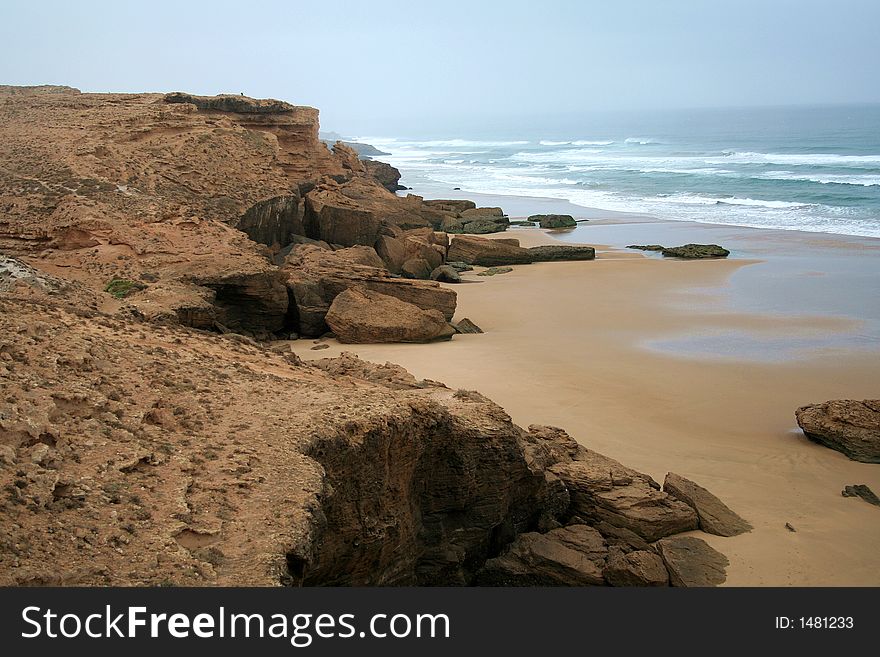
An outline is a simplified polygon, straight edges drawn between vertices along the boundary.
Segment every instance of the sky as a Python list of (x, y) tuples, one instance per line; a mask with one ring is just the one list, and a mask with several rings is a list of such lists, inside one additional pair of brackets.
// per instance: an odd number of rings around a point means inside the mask
[(271, 97), (320, 108), (323, 128), (350, 134), (393, 134), (395, 126), (447, 126), (468, 121), (482, 123), (587, 112), (681, 108), (880, 102), (880, 0), (555, 0), (384, 1), (329, 0), (165, 2), (1, 0), (0, 5), (0, 84), (65, 84), (93, 92), (187, 91), (200, 94), (241, 93), (255, 97)]

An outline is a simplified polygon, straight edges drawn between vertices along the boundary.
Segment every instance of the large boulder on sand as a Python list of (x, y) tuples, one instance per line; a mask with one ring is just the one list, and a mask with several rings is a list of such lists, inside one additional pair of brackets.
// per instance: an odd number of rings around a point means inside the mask
[(533, 262), (564, 261), (568, 261), (591, 260), (595, 259), (595, 248), (587, 246), (553, 245), (530, 247), (528, 251)]
[(700, 538), (689, 536), (674, 536), (657, 541), (657, 547), (670, 576), (670, 585), (678, 587), (703, 587), (714, 586), (724, 582), (726, 578), (726, 568), (730, 561), (722, 554), (710, 546)]
[(455, 331), (438, 310), (426, 310), (392, 297), (362, 288), (351, 288), (336, 296), (326, 316), (327, 324), (341, 343), (426, 342), (441, 339), (450, 339)]
[[(729, 255), (729, 251), (718, 245), (712, 244), (686, 244), (681, 246), (663, 248), (661, 252), (664, 257), (672, 257), (688, 259), (725, 258)], [(645, 249), (649, 251), (654, 249)]]
[[(578, 448), (574, 457), (550, 467), (553, 474), (559, 478), (569, 491), (571, 498), (571, 510), (574, 516), (589, 524), (605, 522), (612, 526), (629, 530), (648, 542), (677, 533), (698, 529), (698, 516), (691, 507), (661, 490), (659, 484), (649, 476), (626, 467), (614, 460), (585, 448)], [(529, 429), (535, 439), (558, 441), (562, 430), (554, 427), (533, 426)]]
[(880, 463), (880, 399), (858, 400), (835, 400), (804, 406), (796, 410), (796, 419), (807, 438), (844, 454), (853, 460), (869, 463)]
[[(489, 219), (480, 218), (461, 225), (460, 232), (466, 234), (489, 234), (507, 231), (507, 224), (493, 221)], [(455, 230), (450, 232), (456, 232)]]
[(456, 305), (456, 292), (433, 281), (407, 280), (392, 276), (386, 269), (355, 263), (340, 256), (340, 251), (331, 252), (312, 245), (295, 247), (288, 256), (283, 269), (293, 305), (289, 317), (295, 318), (297, 332), (304, 336), (317, 337), (328, 331), (325, 316), (331, 304), (337, 295), (350, 287), (359, 286), (394, 297), (423, 309), (438, 309), (448, 321), (453, 317)]
[(538, 223), (541, 228), (549, 229), (574, 227), (578, 224), (571, 215), (549, 214), (542, 214), (540, 215), (533, 215), (528, 217), (528, 221)]
[(436, 268), (431, 272), (430, 277), (431, 280), (450, 283), (460, 283), (462, 279), (460, 275), (456, 269), (448, 265), (443, 265)]
[(709, 491), (688, 479), (674, 473), (668, 473), (664, 481), (663, 490), (677, 499), (683, 501), (695, 510), (699, 519), (700, 528), (707, 533), (723, 536), (733, 536), (750, 531), (752, 526), (727, 507), (722, 501)]
[(501, 207), (475, 207), (460, 211), (461, 217), (467, 220), (472, 220), (478, 218), (487, 218), (491, 217), (500, 218), (504, 217), (504, 213)]
[(511, 245), (498, 240), (468, 236), (457, 235), (452, 238), (446, 260), (489, 267), (499, 265), (524, 264), (532, 262), (528, 249), (518, 246)]
[(603, 574), (610, 586), (623, 587), (637, 586), (641, 587), (656, 586), (668, 586), (669, 576), (662, 558), (653, 551), (641, 550), (636, 550), (628, 553), (618, 552), (608, 558)]
[(480, 585), (509, 586), (581, 586), (604, 585), (603, 570), (608, 550), (604, 539), (600, 533), (593, 528), (583, 524), (576, 524), (552, 530), (543, 534), (535, 532), (520, 534), (503, 555), (487, 560), (477, 580)]

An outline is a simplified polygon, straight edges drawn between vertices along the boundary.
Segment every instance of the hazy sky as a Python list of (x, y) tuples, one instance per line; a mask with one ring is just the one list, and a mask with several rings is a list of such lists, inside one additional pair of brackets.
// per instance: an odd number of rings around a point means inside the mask
[(349, 133), (366, 132), (393, 134), (395, 122), (450, 125), (465, 117), (487, 120), (599, 110), (880, 101), (880, 0), (726, 0), (432, 1), (414, 0), (243, 2), (127, 2), (3, 0), (0, 6), (0, 84), (68, 84), (86, 91), (187, 91), (209, 94), (226, 92), (277, 98), (321, 108), (323, 127)]

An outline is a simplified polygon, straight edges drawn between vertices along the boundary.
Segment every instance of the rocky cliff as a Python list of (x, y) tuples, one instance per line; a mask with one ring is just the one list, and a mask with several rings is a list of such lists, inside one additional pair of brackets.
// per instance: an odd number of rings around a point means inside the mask
[[(700, 527), (706, 498), (665, 492), (653, 479), (580, 446), (559, 428), (515, 426), (503, 410), (479, 394), (416, 379), (397, 366), (364, 363), (351, 355), (304, 365), (275, 334), (324, 332), (328, 316), (354, 336), (401, 333), (398, 327), (362, 321), (355, 301), (403, 308), (417, 329), (428, 316), (443, 334), (455, 310), (455, 291), (437, 283), (400, 277), (443, 264), (450, 244), (437, 225), (470, 209), (395, 197), (371, 176), (354, 152), (341, 143), (329, 150), (319, 139), (316, 110), (234, 96), (92, 95), (64, 88), (13, 90), (0, 90), (0, 365), (0, 584), (424, 585), (517, 584), (707, 585), (721, 582), (726, 559), (696, 538), (675, 536)], [(678, 491), (698, 489), (676, 478)]]

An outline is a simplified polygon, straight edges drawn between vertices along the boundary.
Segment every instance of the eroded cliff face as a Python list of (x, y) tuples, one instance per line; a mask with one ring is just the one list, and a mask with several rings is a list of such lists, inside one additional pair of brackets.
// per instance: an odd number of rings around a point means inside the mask
[(351, 356), (305, 365), (273, 335), (299, 329), (319, 334), (335, 297), (353, 286), (388, 296), (449, 320), (455, 311), (455, 292), (434, 282), (404, 280), (391, 274), (443, 263), (449, 239), (434, 228), (457, 209), (395, 196), (371, 178), (352, 150), (338, 143), (331, 152), (318, 139), (316, 110), (233, 96), (92, 95), (64, 88), (0, 90), (0, 412), (0, 584), (230, 585), (427, 584), (577, 584), (693, 582), (675, 569), (694, 552), (664, 538), (698, 527), (694, 509), (664, 493), (652, 479), (581, 447), (559, 428), (515, 426), (501, 408), (479, 395), (416, 379), (397, 366), (367, 364)]
[(589, 582), (604, 585), (606, 564), (634, 552), (657, 556), (654, 540), (697, 527), (693, 510), (663, 493), (649, 478), (579, 446), (561, 430), (542, 427), (518, 428), (500, 408), (480, 395), (416, 379), (397, 366), (368, 364), (350, 355), (305, 365), (285, 346), (273, 350), (236, 335), (223, 336), (104, 314), (87, 304), (90, 290), (18, 269), (15, 276), (4, 276), (0, 305), (0, 372), (4, 393), (0, 408), (0, 584), (384, 585), (399, 584), (448, 585), (515, 583), (583, 584), (583, 576), (550, 576), (541, 567), (554, 553), (527, 556), (528, 579), (518, 576), (523, 564), (506, 554), (528, 536), (545, 536), (552, 546), (556, 529), (588, 527), (598, 544), (579, 568), (600, 573)]

